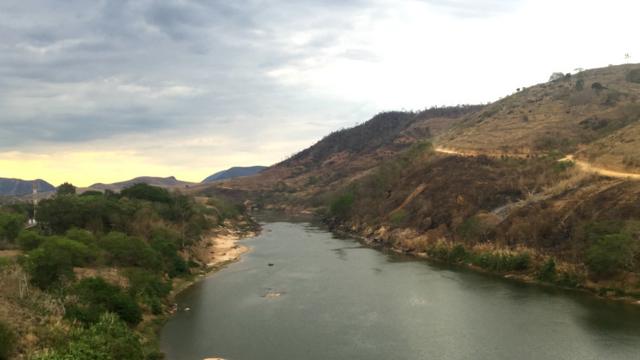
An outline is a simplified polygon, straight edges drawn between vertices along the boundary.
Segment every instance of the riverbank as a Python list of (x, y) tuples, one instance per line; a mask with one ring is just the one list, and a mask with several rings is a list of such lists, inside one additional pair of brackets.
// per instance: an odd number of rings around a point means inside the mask
[[(485, 245), (477, 248), (446, 241), (441, 241), (429, 245), (426, 251), (415, 251), (403, 247), (400, 240), (387, 234), (386, 238), (382, 238), (364, 234), (347, 226), (327, 223), (332, 232), (357, 239), (361, 243), (367, 246), (450, 266), (460, 267), (474, 271), (501, 277), (514, 281), (541, 286), (581, 292), (603, 300), (621, 302), (633, 305), (640, 306), (640, 293), (636, 285), (631, 288), (623, 284), (639, 284), (638, 274), (624, 274), (613, 280), (594, 281), (588, 277), (584, 266), (562, 262), (538, 253), (533, 249), (502, 249)], [(553, 272), (551, 277), (544, 277), (545, 265), (550, 264), (549, 259), (553, 259)], [(493, 262), (499, 262), (503, 263), (496, 266)], [(405, 236), (404, 240), (411, 240)], [(499, 270), (501, 266), (505, 270)]]
[(229, 225), (213, 230), (198, 244), (189, 249), (187, 256), (195, 258), (200, 265), (200, 270), (186, 278), (177, 278), (172, 280), (172, 289), (167, 298), (167, 303), (171, 305), (162, 314), (146, 320), (140, 327), (140, 332), (147, 341), (146, 346), (159, 351), (159, 338), (161, 329), (171, 317), (180, 311), (190, 311), (186, 309), (179, 309), (175, 301), (176, 297), (182, 292), (200, 281), (205, 279), (230, 264), (240, 260), (242, 255), (250, 251), (249, 247), (238, 243), (242, 240), (254, 237), (260, 234), (262, 228), (256, 223), (252, 221), (241, 224)]

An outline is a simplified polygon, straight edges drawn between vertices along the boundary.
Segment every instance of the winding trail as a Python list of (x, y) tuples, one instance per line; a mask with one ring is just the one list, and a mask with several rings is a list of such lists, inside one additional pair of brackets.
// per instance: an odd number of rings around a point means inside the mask
[[(640, 174), (636, 173), (625, 172), (610, 170), (605, 168), (599, 167), (585, 161), (575, 159), (573, 155), (569, 155), (557, 161), (573, 161), (580, 170), (589, 173), (594, 173), (606, 177), (629, 180), (640, 180)], [(435, 147), (434, 150), (439, 153), (452, 155), (467, 156), (477, 156), (480, 154), (476, 152), (467, 152), (441, 147)]]

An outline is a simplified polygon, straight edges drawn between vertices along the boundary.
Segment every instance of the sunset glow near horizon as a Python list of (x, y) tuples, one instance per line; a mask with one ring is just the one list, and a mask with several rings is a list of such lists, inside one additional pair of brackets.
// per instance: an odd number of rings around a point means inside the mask
[(365, 121), (378, 112), (388, 110), (419, 110), (429, 106), (485, 103), (513, 93), (515, 89), (546, 81), (551, 73), (623, 63), (628, 52), (631, 62), (640, 62), (636, 20), (640, 5), (632, 1), (611, 0), (604, 7), (600, 1), (502, 0), (371, 0), (326, 1), (318, 0), (254, 2), (156, 1), (84, 1), (6, 0), (0, 6), (0, 177), (29, 179), (41, 178), (55, 185), (67, 181), (79, 186), (120, 181), (140, 176), (174, 176), (181, 180), (198, 182), (214, 172), (234, 166), (271, 165), (308, 146), (332, 131)]

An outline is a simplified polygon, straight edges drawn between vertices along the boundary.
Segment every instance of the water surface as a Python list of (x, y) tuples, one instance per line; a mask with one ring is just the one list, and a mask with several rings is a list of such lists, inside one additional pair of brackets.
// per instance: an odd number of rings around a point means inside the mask
[(486, 359), (640, 359), (640, 307), (602, 301), (583, 294), (516, 283), (493, 276), (462, 270), (435, 266), (425, 262), (364, 247), (354, 240), (337, 238), (322, 228), (307, 223), (274, 222), (265, 224), (263, 233), (256, 238), (243, 241), (253, 249), (236, 263), (193, 286), (178, 297), (179, 312), (162, 330), (161, 345), (169, 359), (187, 360), (217, 357), (233, 360)]

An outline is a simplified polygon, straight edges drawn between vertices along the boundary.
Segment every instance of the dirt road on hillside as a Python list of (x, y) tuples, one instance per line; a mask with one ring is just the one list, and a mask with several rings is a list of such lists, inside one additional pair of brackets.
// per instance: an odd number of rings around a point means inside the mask
[[(573, 155), (569, 155), (559, 161), (573, 161), (579, 169), (584, 172), (593, 173), (603, 176), (613, 178), (632, 180), (640, 180), (640, 174), (634, 173), (616, 171), (596, 166), (585, 161), (575, 159)], [(440, 147), (435, 147), (435, 152), (446, 154), (464, 156), (477, 156), (478, 154), (474, 152), (466, 152)]]

